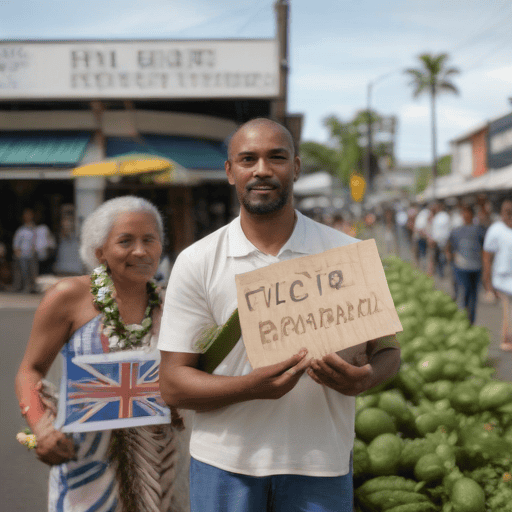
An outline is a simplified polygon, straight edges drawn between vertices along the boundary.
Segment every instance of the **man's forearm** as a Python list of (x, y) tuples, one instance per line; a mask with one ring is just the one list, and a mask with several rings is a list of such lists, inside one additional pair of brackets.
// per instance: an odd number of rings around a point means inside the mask
[(392, 377), (400, 370), (400, 349), (396, 348), (387, 348), (379, 351), (372, 356), (369, 362), (372, 368), (373, 372), (372, 380), (370, 388), (378, 385)]
[(199, 411), (213, 410), (240, 402), (252, 399), (247, 376), (241, 376), (233, 377), (229, 376), (211, 375), (192, 367), (183, 366), (172, 369), (172, 378), (161, 380), (161, 393), (164, 400), (169, 406), (173, 406), (179, 409), (189, 409)]
[(245, 401), (256, 399), (276, 399), (280, 398), (294, 387), (309, 365), (306, 349), (301, 349), (298, 353), (279, 363), (255, 369), (246, 375), (236, 376), (211, 375), (196, 368), (198, 358), (196, 355), (178, 354), (163, 352), (160, 368), (160, 385), (162, 397), (167, 404), (174, 407), (202, 411), (212, 410)]

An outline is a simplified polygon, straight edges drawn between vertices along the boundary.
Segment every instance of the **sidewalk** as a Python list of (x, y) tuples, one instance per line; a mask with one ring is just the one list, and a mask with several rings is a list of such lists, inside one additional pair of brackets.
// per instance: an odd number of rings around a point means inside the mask
[(44, 294), (27, 294), (10, 292), (6, 292), (2, 291), (0, 294), (0, 309), (31, 309), (35, 310), (39, 304)]

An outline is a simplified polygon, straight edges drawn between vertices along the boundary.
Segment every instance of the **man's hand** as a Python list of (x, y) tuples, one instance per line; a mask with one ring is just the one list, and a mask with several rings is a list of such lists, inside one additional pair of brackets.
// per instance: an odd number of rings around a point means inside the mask
[(253, 398), (260, 399), (276, 399), (280, 398), (294, 388), (300, 378), (309, 366), (310, 362), (306, 357), (307, 351), (304, 347), (299, 353), (282, 362), (253, 370), (247, 377), (252, 380), (250, 387)]
[(336, 353), (332, 353), (320, 359), (315, 359), (311, 361), (308, 371), (308, 375), (317, 383), (331, 388), (345, 395), (351, 396), (355, 396), (363, 392), (372, 387), (374, 380), (374, 372), (370, 363), (360, 367), (349, 364)]

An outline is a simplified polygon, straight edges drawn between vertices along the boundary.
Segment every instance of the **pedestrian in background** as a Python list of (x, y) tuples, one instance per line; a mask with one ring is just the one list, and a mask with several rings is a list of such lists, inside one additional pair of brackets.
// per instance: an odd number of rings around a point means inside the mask
[(408, 215), (406, 209), (402, 206), (396, 211), (395, 216), (398, 248), (399, 256), (403, 258), (407, 258), (407, 249), (409, 242), (409, 236), (407, 224), (408, 224)]
[(42, 216), (40, 212), (36, 212), (35, 216), (36, 226), (36, 240), (35, 245), (38, 261), (39, 270), (38, 275), (44, 275), (51, 274), (55, 260), (56, 246), (56, 240), (53, 234), (47, 225), (43, 221)]
[(345, 232), (345, 224), (343, 216), (340, 212), (336, 212), (333, 216), (331, 227), (336, 230), (341, 232)]
[(390, 208), (386, 208), (384, 211), (384, 233), (385, 251), (386, 255), (393, 254), (399, 256), (397, 234), (397, 229), (395, 219), (395, 215), (394, 211)]
[(448, 242), (446, 251), (448, 260), (453, 262), (454, 266), (455, 276), (460, 287), (464, 290), (463, 299), (463, 306), (467, 311), (470, 322), (473, 324), (475, 320), (479, 285), (481, 280), (482, 268), (482, 253), (485, 234), (485, 228), (479, 225), (474, 224), (474, 211), (471, 205), (464, 205), (461, 212), (463, 218), (464, 224), (451, 232)]
[(477, 197), (477, 210), (475, 218), (476, 223), (482, 226), (487, 230), (497, 219), (493, 213), (491, 201), (487, 197), (486, 195), (482, 194)]
[[(458, 198), (456, 203), (448, 212), (450, 220), (450, 232), (464, 224), (461, 212), (462, 202)], [(455, 270), (453, 261), (449, 261), (450, 267), (452, 287), (453, 292), (452, 295), (452, 299), (456, 302), (458, 302), (459, 292), (459, 285), (455, 275)]]
[(431, 212), (429, 207), (427, 206), (421, 209), (415, 218), (412, 241), (413, 239), (414, 257), (416, 266), (425, 272), (426, 268), (428, 242), (428, 226), (431, 219)]
[(503, 311), (501, 341), (500, 349), (512, 351), (511, 303), (512, 299), (512, 199), (508, 198), (502, 202), (500, 211), (501, 220), (494, 223), (489, 227), (485, 235), (483, 257), (483, 280), (485, 289), (499, 297), (502, 303)]
[(444, 278), (445, 265), (446, 261), (446, 247), (451, 230), (450, 227), (450, 218), (443, 203), (440, 202), (436, 204), (435, 213), (432, 220), (431, 237), (433, 247), (432, 262), (432, 274), (436, 273), (440, 278)]
[(79, 275), (83, 273), (84, 268), (79, 255), (79, 239), (75, 233), (74, 224), (74, 219), (69, 216), (64, 216), (61, 221), (61, 226), (58, 243), (56, 261), (53, 268), (55, 273), (60, 276), (64, 276)]
[(38, 262), (36, 248), (36, 225), (34, 221), (34, 211), (30, 208), (23, 209), (22, 218), (23, 224), (16, 230), (13, 239), (13, 291), (21, 291), (25, 293), (35, 293), (36, 290), (35, 285), (38, 272)]

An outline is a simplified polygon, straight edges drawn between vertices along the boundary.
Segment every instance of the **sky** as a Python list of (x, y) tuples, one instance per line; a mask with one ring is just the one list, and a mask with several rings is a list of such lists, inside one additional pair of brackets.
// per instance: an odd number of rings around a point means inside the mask
[[(359, 110), (367, 108), (367, 95), (371, 83), (371, 108), (381, 114), (398, 118), (395, 153), (399, 164), (428, 163), (431, 158), (431, 133), (430, 104), (427, 96), (415, 99), (404, 69), (419, 66), (418, 56), (423, 53), (445, 53), (449, 55), (448, 65), (458, 68), (460, 73), (452, 78), (460, 93), (440, 95), (437, 103), (438, 155), (450, 153), (450, 141), (464, 135), (482, 124), (512, 112), (512, 0), (290, 0), (290, 63), (288, 112), (304, 114), (302, 140), (328, 143), (328, 133), (323, 124), (325, 118), (333, 114), (343, 121), (350, 121)], [(273, 0), (29, 0), (0, 0), (0, 39), (18, 40), (101, 39), (153, 39), (272, 38), (277, 33)]]

